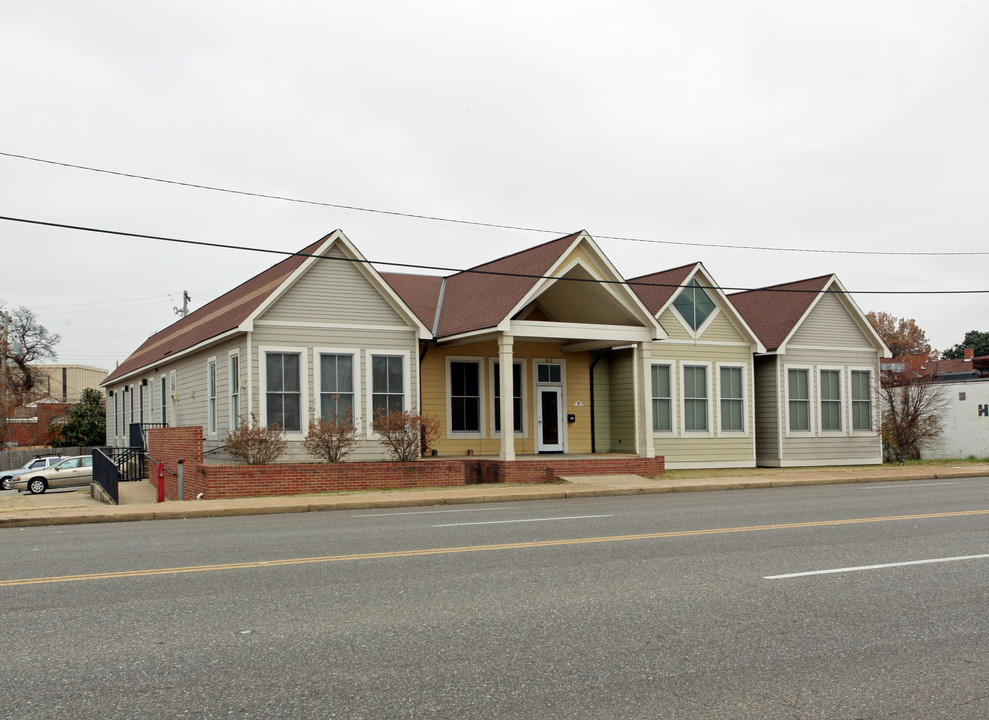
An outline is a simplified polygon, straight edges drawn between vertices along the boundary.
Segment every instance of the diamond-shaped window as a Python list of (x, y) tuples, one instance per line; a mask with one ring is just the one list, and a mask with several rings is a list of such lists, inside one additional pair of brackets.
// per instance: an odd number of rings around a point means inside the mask
[(713, 312), (716, 306), (712, 298), (698, 282), (695, 277), (687, 284), (674, 300), (673, 305), (681, 316), (695, 332)]

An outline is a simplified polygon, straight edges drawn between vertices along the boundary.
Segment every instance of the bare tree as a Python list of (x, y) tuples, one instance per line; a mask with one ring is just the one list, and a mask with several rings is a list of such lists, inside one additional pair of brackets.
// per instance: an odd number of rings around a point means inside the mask
[(330, 463), (343, 462), (357, 447), (360, 443), (360, 436), (350, 408), (347, 407), (343, 418), (338, 418), (335, 411), (328, 420), (320, 417), (311, 417), (308, 430), (304, 440), (304, 444), (309, 454)]
[(55, 347), (60, 339), (57, 334), (53, 334), (40, 324), (32, 311), (24, 307), (8, 310), (0, 300), (0, 448), (4, 446), (7, 421), (17, 406), (29, 402), (38, 396), (36, 390), (38, 371), (33, 365), (39, 360), (56, 358)]
[(379, 410), (375, 415), (372, 428), (379, 436), (380, 441), (398, 462), (411, 462), (416, 461), (438, 436), (440, 428), (438, 418), (406, 411), (396, 411), (389, 413)]
[(251, 465), (264, 465), (273, 463), (285, 450), (287, 445), (284, 434), (278, 425), (265, 426), (260, 424), (256, 416), (252, 412), (249, 422), (245, 422), (229, 433), (225, 440), (226, 453)]
[[(0, 301), (0, 315), (5, 315), (7, 319), (7, 337), (2, 359), (9, 394), (15, 403), (30, 402), (37, 394), (37, 384), (41, 374), (34, 366), (41, 360), (55, 360), (57, 356), (55, 349), (61, 338), (58, 334), (50, 333), (38, 320), (34, 312), (23, 306), (7, 310)], [(0, 323), (5, 321), (0, 317)]]
[(944, 386), (936, 383), (932, 374), (918, 374), (910, 363), (892, 363), (884, 366), (878, 391), (882, 417), (881, 433), (885, 457), (902, 465), (907, 459), (919, 459), (922, 446), (925, 442), (939, 436), (943, 429), (942, 421), (949, 402)]

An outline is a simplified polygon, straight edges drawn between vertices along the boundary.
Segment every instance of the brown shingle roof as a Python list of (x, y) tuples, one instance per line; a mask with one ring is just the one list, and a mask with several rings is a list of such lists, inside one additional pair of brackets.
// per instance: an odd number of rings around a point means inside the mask
[(306, 260), (306, 256), (315, 252), (325, 240), (326, 236), (257, 275), (197, 310), (150, 337), (108, 376), (103, 386), (132, 372), (158, 363), (169, 357), (236, 328), (246, 319)]
[(431, 332), (433, 327), (441, 288), (444, 278), (439, 276), (418, 275), (397, 273), (387, 273), (383, 272), (379, 274), (384, 279)]
[(496, 326), (538, 281), (540, 276), (545, 275), (579, 235), (575, 233), (475, 267), (448, 277), (441, 309), (437, 337), (444, 337)]
[(768, 351), (777, 350), (786, 339), (820, 293), (834, 277), (832, 274), (807, 279), (729, 295), (729, 299), (749, 326), (754, 331)]
[(649, 311), (655, 317), (666, 304), (698, 264), (696, 262), (690, 264), (631, 279), (627, 281)]

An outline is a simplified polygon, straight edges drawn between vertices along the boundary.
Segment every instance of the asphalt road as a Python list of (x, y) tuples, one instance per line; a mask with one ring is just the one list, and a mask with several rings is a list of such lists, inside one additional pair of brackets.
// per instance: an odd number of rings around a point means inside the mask
[(0, 718), (250, 718), (989, 718), (989, 478), (621, 497), (524, 503), (0, 530)]

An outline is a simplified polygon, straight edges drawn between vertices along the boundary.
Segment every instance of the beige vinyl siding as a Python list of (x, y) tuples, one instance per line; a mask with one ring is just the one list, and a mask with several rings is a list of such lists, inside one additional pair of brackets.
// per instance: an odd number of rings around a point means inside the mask
[(869, 339), (857, 325), (840, 299), (833, 293), (822, 296), (811, 312), (787, 343), (787, 347), (799, 346), (829, 348), (863, 348), (868, 349), (872, 347)]
[[(413, 330), (370, 330), (334, 329), (318, 326), (323, 320), (314, 317), (312, 327), (278, 327), (263, 325), (252, 334), (252, 358), (250, 364), (252, 394), (250, 407), (262, 422), (261, 397), (265, 389), (263, 381), (265, 351), (276, 351), (284, 347), (287, 353), (302, 350), (303, 356), (305, 395), (303, 406), (314, 413), (318, 412), (318, 352), (325, 350), (353, 350), (357, 352), (355, 368), (355, 393), (359, 396), (360, 416), (356, 418), (363, 438), (359, 446), (347, 460), (360, 461), (386, 459), (386, 453), (377, 439), (368, 436), (366, 428), (370, 421), (367, 399), (370, 380), (368, 376), (368, 356), (374, 354), (406, 353), (408, 365), (407, 374), (409, 385), (405, 390), (409, 401), (406, 409), (416, 411), (418, 407), (418, 348)], [(289, 446), (285, 454), (280, 458), (280, 462), (311, 462), (315, 460), (305, 451), (300, 435), (289, 436)], [(306, 411), (302, 420), (302, 435), (307, 430), (310, 417)], [(245, 355), (241, 355), (242, 375), (247, 373)], [(242, 396), (242, 405), (246, 402), (247, 389)], [(352, 318), (351, 322), (360, 322), (360, 318)]]
[[(880, 464), (882, 459), (881, 442), (878, 431), (870, 435), (853, 434), (850, 430), (850, 394), (848, 386), (848, 368), (869, 368), (878, 363), (877, 354), (844, 350), (821, 351), (805, 350), (792, 350), (781, 356), (777, 370), (778, 386), (781, 395), (779, 404), (782, 429), (782, 466), (806, 466), (836, 464)], [(787, 378), (787, 367), (809, 367), (812, 423), (812, 434), (788, 434), (785, 393)], [(820, 395), (819, 390), (821, 368), (841, 370), (842, 396), (842, 432), (834, 434), (821, 432), (819, 421)], [(872, 381), (877, 381), (875, 372)]]
[(694, 340), (684, 326), (676, 311), (670, 306), (660, 315), (658, 319), (661, 325), (668, 335), (670, 339), (679, 340)]
[[(310, 322), (377, 325), (406, 325), (403, 320), (387, 300), (373, 286), (355, 262), (337, 259), (322, 259), (315, 262), (259, 319), (264, 322)], [(344, 257), (334, 248), (329, 254), (330, 258)]]
[[(751, 348), (746, 345), (692, 345), (657, 342), (652, 345), (652, 356), (655, 362), (675, 361), (672, 375), (676, 422), (673, 434), (654, 434), (655, 454), (665, 456), (667, 468), (702, 467), (752, 467), (755, 463), (753, 431), (754, 425), (754, 404)], [(708, 378), (708, 400), (711, 406), (711, 435), (698, 436), (683, 431), (682, 407), (681, 366), (694, 363), (710, 363)], [(718, 363), (745, 366), (745, 434), (720, 434), (719, 381)], [(737, 339), (737, 331), (731, 328)], [(707, 332), (701, 339), (707, 340)], [(725, 331), (723, 327), (715, 332)]]
[[(152, 386), (155, 393), (156, 423), (161, 420), (160, 379), (163, 374), (166, 380), (166, 422), (171, 427), (199, 426), (203, 428), (206, 449), (220, 445), (229, 431), (228, 394), (228, 352), (234, 348), (243, 345), (243, 335), (235, 339), (204, 348), (171, 361), (167, 361), (127, 379), (125, 383), (115, 383), (107, 388), (121, 393), (125, 385), (133, 388), (135, 395), (134, 423), (140, 420), (137, 398), (141, 395), (139, 386), (142, 380), (149, 381), (144, 391), (144, 418), (150, 423), (150, 394)], [(217, 364), (217, 417), (218, 423), (216, 436), (206, 436), (208, 409), (207, 366), (208, 359), (215, 356)], [(129, 411), (129, 401), (127, 414), (121, 413), (121, 429), (113, 436), (113, 398), (108, 398), (108, 442), (118, 446), (129, 445), (129, 430), (127, 426), (132, 422)], [(169, 376), (176, 371), (176, 392), (172, 395)]]
[(705, 342), (722, 342), (727, 343), (746, 342), (727, 316), (725, 312), (721, 311), (713, 318), (702, 334), (699, 339)]
[(609, 451), (619, 453), (636, 453), (636, 415), (635, 410), (636, 400), (634, 374), (634, 351), (629, 348), (611, 352), (609, 360), (610, 370), (611, 439)]
[(781, 429), (783, 401), (780, 397), (781, 392), (777, 365), (781, 360), (777, 355), (756, 357), (754, 362), (755, 404), (756, 462), (759, 467), (780, 467), (780, 445), (779, 438)]
[[(456, 456), (469, 454), (492, 456), (500, 453), (502, 437), (494, 432), (492, 411), (493, 389), (491, 360), (498, 360), (498, 345), (496, 341), (454, 346), (430, 346), (422, 363), (422, 412), (439, 418), (441, 433), (435, 447), (439, 455)], [(538, 451), (535, 423), (535, 383), (533, 360), (563, 360), (565, 367), (562, 402), (563, 402), (565, 445), (567, 453), (589, 453), (591, 449), (589, 365), (594, 356), (590, 352), (564, 353), (559, 343), (535, 343), (516, 340), (513, 347), (514, 361), (524, 360), (523, 381), (524, 437), (515, 436), (515, 454), (533, 454)], [(468, 437), (449, 432), (447, 418), (447, 356), (460, 359), (477, 359), (480, 363), (481, 397), (481, 432)], [(576, 415), (572, 425), (566, 422), (566, 414)]]

